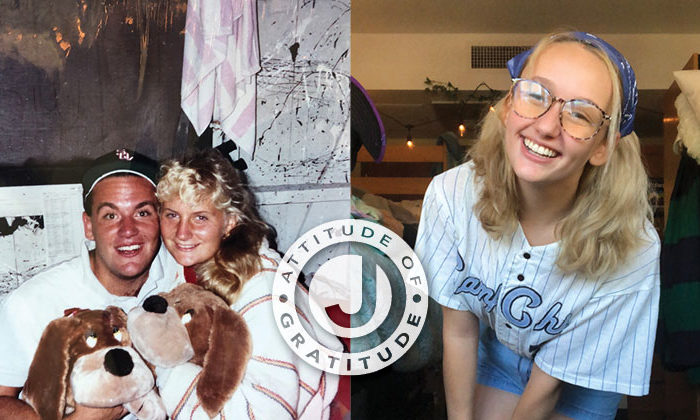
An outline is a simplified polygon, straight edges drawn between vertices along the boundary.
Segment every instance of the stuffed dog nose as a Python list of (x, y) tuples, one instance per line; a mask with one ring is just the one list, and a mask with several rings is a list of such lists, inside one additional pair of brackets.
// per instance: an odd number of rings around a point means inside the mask
[(130, 374), (134, 366), (134, 364), (130, 354), (122, 349), (116, 348), (106, 352), (104, 359), (104, 368), (110, 373), (116, 376), (122, 377)]
[(155, 313), (165, 313), (168, 307), (168, 303), (164, 298), (158, 295), (152, 295), (145, 300), (142, 306), (145, 311)]

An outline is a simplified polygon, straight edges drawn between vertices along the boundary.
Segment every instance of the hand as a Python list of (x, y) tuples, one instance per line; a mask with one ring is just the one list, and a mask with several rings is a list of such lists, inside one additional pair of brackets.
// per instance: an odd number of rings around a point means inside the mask
[(76, 404), (75, 411), (70, 415), (66, 417), (66, 419), (77, 420), (115, 420), (120, 419), (125, 416), (128, 412), (125, 407), (121, 405), (109, 408), (96, 408), (84, 406)]

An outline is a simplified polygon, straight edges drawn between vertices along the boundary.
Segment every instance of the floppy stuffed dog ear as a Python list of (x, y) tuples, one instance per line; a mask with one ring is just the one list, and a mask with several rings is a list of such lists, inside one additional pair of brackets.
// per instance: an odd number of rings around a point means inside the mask
[[(143, 419), (165, 419), (166, 413), (161, 401), (155, 392), (153, 374), (133, 348), (126, 329), (126, 315), (121, 309), (109, 306), (104, 310), (73, 311), (70, 316), (51, 321), (44, 330), (30, 367), (22, 396), (34, 409), (43, 420), (60, 420), (66, 414), (72, 413), (76, 404), (94, 407), (109, 407), (132, 402), (130, 409)], [(150, 403), (148, 412), (139, 409), (146, 403)]]
[(78, 330), (79, 321), (70, 317), (56, 319), (47, 325), (43, 333), (29, 371), (27, 380), (22, 391), (23, 399), (31, 405), (43, 420), (58, 420), (63, 418), (69, 384), (68, 380), (73, 361), (69, 354), (70, 344)]
[(204, 358), (203, 367), (197, 386), (197, 394), (203, 409), (212, 418), (222, 409), (224, 405), (231, 397), (243, 377), (251, 352), (252, 345), (250, 335), (244, 320), (239, 314), (227, 307), (213, 307), (211, 317), (212, 323), (210, 329), (208, 350)]
[[(202, 367), (197, 386), (197, 394), (202, 408), (210, 417), (214, 417), (231, 397), (242, 379), (252, 351), (251, 337), (244, 319), (227, 305), (225, 301), (213, 293), (197, 285), (185, 283), (166, 293), (148, 298), (142, 307), (132, 309), (129, 314), (129, 330), (135, 345), (146, 359), (159, 366), (172, 366), (189, 361)], [(181, 340), (179, 330), (184, 331), (185, 340)], [(171, 317), (171, 311), (177, 316)]]

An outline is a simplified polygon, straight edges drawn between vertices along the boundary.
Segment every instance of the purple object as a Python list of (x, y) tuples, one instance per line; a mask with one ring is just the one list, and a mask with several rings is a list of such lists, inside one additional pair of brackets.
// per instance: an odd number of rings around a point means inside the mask
[(360, 144), (364, 145), (377, 164), (381, 162), (384, 156), (386, 145), (386, 136), (383, 124), (378, 112), (368, 94), (358, 81), (351, 76), (351, 142), (357, 147), (352, 147), (352, 150), (359, 149)]

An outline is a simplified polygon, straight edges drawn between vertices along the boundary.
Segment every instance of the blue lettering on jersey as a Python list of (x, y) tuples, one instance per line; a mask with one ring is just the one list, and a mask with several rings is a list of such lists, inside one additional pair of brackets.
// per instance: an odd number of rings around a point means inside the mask
[(529, 352), (531, 356), (533, 358), (540, 349), (544, 343), (539, 343), (541, 344), (534, 345), (530, 345), (529, 348)]
[[(508, 322), (517, 327), (522, 328), (528, 328), (532, 323), (532, 318), (528, 311), (524, 310), (517, 316), (513, 312), (513, 305), (519, 299), (528, 299), (525, 308), (535, 309), (542, 305), (542, 298), (536, 291), (525, 286), (519, 286), (507, 292), (503, 297), (501, 304), (501, 311)], [(551, 335), (557, 335), (570, 324), (571, 314), (567, 315), (562, 322), (560, 322), (559, 313), (563, 305), (559, 302), (555, 302), (547, 311), (543, 318), (538, 321), (533, 328), (535, 332), (542, 330)]]
[(526, 328), (530, 326), (532, 322), (532, 319), (528, 312), (522, 311), (521, 315), (518, 319), (512, 312), (513, 303), (518, 299), (523, 298), (529, 299), (529, 301), (525, 306), (528, 308), (534, 309), (538, 307), (542, 304), (542, 298), (537, 292), (527, 287), (516, 287), (505, 294), (502, 301), (501, 310), (507, 321), (513, 325), (520, 328)]
[(463, 258), (458, 251), (457, 255), (459, 260), (459, 263), (456, 269), (456, 271), (461, 272), (465, 270), (466, 266)]
[(534, 327), (535, 331), (543, 330), (550, 335), (554, 335), (558, 334), (570, 324), (571, 314), (568, 314), (563, 321), (558, 326), (559, 320), (558, 315), (562, 305), (559, 301), (550, 308), (543, 318)]
[[(518, 286), (507, 292), (503, 297), (501, 303), (501, 311), (508, 322), (517, 328), (528, 328), (534, 322), (528, 310), (522, 310), (519, 314), (515, 314), (513, 306), (518, 299), (527, 299), (524, 308), (535, 309), (541, 306), (543, 302), (541, 295), (536, 291), (526, 286)], [(487, 286), (478, 278), (469, 275), (459, 286), (453, 294), (467, 294), (472, 295), (482, 302), (487, 312), (492, 312), (498, 301), (502, 287), (501, 283), (495, 291)], [(560, 322), (559, 313), (563, 305), (559, 302), (555, 302), (547, 311), (543, 318), (538, 321), (533, 327), (534, 331), (542, 330), (551, 335), (556, 335), (560, 333), (570, 324), (571, 314), (568, 315)]]
[(486, 312), (491, 312), (496, 306), (496, 304), (501, 293), (501, 285), (498, 285), (498, 289), (494, 290), (483, 283), (476, 277), (470, 276), (463, 280), (455, 292), (455, 296), (461, 293), (465, 293), (476, 296), (484, 305)]
[(454, 294), (459, 294), (464, 293), (476, 296), (483, 304), (487, 312), (491, 312), (496, 305), (500, 294), (502, 284), (495, 291), (482, 283), (481, 280), (475, 277), (470, 276), (465, 279), (455, 291)]

